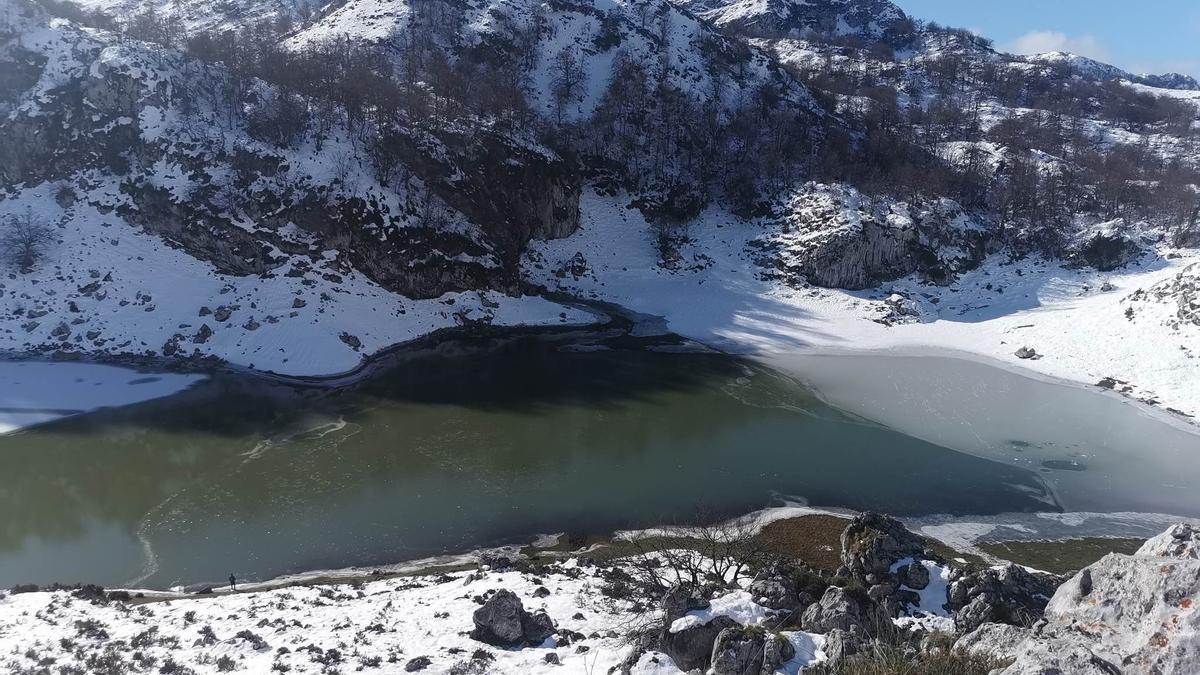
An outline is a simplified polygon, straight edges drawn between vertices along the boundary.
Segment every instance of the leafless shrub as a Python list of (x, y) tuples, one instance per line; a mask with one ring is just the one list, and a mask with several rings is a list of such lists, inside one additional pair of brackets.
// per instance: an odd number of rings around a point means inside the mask
[(630, 541), (636, 553), (631, 559), (639, 581), (650, 590), (663, 591), (675, 584), (733, 586), (767, 562), (773, 555), (762, 546), (753, 523), (742, 519), (738, 519), (705, 526), (682, 528), (669, 531), (662, 536), (635, 537)]
[(0, 232), (0, 254), (23, 274), (27, 274), (33, 271), (55, 240), (53, 229), (42, 220), (34, 215), (32, 210), (27, 210), (25, 214), (9, 216)]

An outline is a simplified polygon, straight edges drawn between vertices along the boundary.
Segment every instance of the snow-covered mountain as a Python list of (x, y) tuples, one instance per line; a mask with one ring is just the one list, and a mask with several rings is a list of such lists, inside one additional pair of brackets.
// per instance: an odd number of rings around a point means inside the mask
[(719, 0), (688, 0), (680, 4), (725, 30), (742, 35), (756, 37), (802, 37), (810, 33), (831, 37), (855, 37), (899, 47), (909, 44), (915, 32), (915, 24), (898, 6), (887, 0), (737, 0), (730, 2)]
[(205, 31), (243, 28), (265, 23), (287, 28), (306, 23), (315, 18), (328, 3), (323, 0), (223, 0), (216, 2), (201, 0), (77, 0), (74, 4), (84, 12), (101, 14), (119, 21), (153, 18), (167, 22), (175, 31), (191, 33)]
[(1193, 91), (1200, 90), (1200, 84), (1193, 77), (1179, 73), (1153, 74), (1134, 74), (1112, 65), (1100, 62), (1090, 58), (1066, 52), (1050, 52), (1027, 57), (1027, 61), (1032, 63), (1063, 66), (1074, 74), (1089, 79), (1100, 81), (1122, 80), (1164, 89), (1172, 89)]
[[(590, 273), (632, 274), (629, 264), (650, 265), (652, 274), (705, 274), (735, 259), (772, 287), (877, 289), (914, 278), (932, 298), (994, 261), (1033, 258), (1106, 272), (1199, 244), (1200, 98), (1075, 56), (1017, 57), (997, 52), (983, 37), (913, 20), (888, 1), (675, 3), (659, 0), (426, 0), (347, 0), (320, 6), (268, 0), (216, 4), (150, 0), (13, 0), (0, 7), (0, 217), (54, 227), (57, 241), (43, 247), (44, 263), (13, 275), (0, 299), (2, 349), (161, 356), (214, 356), (271, 370), (298, 370), (283, 342), (299, 340), (332, 357), (316, 370), (345, 369), (384, 345), (454, 325), (579, 321), (580, 314), (521, 294), (586, 276)], [(907, 296), (883, 308), (889, 323), (937, 320), (938, 304)], [(628, 228), (599, 241), (580, 229), (617, 219)], [(698, 243), (719, 241), (738, 250), (706, 250)], [(586, 291), (614, 287), (608, 277)]]

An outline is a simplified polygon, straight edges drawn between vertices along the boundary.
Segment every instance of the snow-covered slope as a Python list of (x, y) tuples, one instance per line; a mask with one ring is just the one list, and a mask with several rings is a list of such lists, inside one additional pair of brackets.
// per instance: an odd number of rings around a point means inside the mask
[(591, 321), (591, 316), (538, 298), (523, 298), (488, 292), (449, 293), (435, 299), (415, 300), (390, 292), (353, 270), (340, 274), (309, 272), (302, 275), (229, 275), (109, 213), (82, 202), (64, 209), (54, 202), (49, 184), (0, 203), (0, 216), (31, 208), (52, 219), (57, 240), (38, 271), (0, 279), (0, 349), (8, 351), (59, 351), (94, 354), (129, 354), (168, 357), (214, 357), (260, 370), (297, 375), (329, 375), (351, 370), (369, 355), (391, 345), (423, 336), (436, 330), (481, 321), (502, 325), (533, 325)]
[(193, 34), (200, 31), (218, 31), (250, 27), (262, 24), (287, 25), (301, 23), (312, 17), (327, 3), (322, 0), (224, 0), (218, 3), (198, 0), (75, 0), (75, 4), (85, 11), (102, 13), (119, 21), (128, 21), (152, 15), (156, 20), (166, 22), (182, 33)]

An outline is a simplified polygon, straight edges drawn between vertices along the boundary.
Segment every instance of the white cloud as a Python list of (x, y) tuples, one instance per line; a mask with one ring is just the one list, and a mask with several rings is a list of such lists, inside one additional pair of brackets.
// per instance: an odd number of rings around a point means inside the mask
[(1013, 42), (1002, 47), (1006, 51), (1017, 54), (1025, 54), (1030, 55), (1056, 51), (1067, 52), (1102, 61), (1109, 59), (1109, 53), (1106, 47), (1095, 37), (1090, 35), (1070, 36), (1062, 32), (1054, 31), (1031, 31), (1017, 38)]

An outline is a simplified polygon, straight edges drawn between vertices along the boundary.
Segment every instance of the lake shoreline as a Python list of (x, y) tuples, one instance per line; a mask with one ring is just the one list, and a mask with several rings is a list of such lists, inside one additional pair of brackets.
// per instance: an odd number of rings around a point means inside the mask
[(901, 340), (889, 345), (837, 346), (825, 344), (802, 345), (789, 352), (734, 345), (715, 345), (669, 330), (667, 317), (642, 314), (619, 304), (541, 288), (529, 289), (545, 300), (592, 315), (592, 323), (564, 325), (502, 325), (476, 324), (440, 328), (418, 337), (396, 343), (365, 355), (357, 366), (344, 372), (319, 375), (289, 375), (232, 363), (212, 356), (178, 358), (143, 354), (98, 352), (0, 351), (0, 362), (73, 363), (116, 366), (147, 374), (229, 374), (300, 387), (334, 388), (352, 386), (397, 363), (429, 353), (445, 345), (468, 339), (517, 339), (527, 337), (561, 338), (575, 334), (590, 340), (621, 335), (675, 339), (692, 344), (696, 351), (710, 351), (778, 365), (780, 355), (827, 356), (931, 356), (971, 361), (1041, 382), (1097, 392), (1120, 400), (1161, 421), (1200, 434), (1200, 418), (1105, 383), (1052, 374), (997, 357), (982, 350)]

